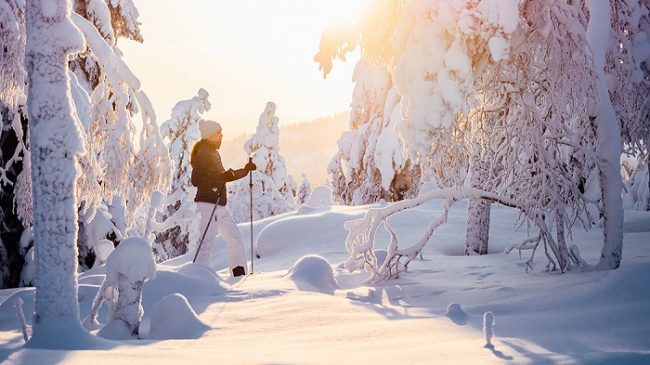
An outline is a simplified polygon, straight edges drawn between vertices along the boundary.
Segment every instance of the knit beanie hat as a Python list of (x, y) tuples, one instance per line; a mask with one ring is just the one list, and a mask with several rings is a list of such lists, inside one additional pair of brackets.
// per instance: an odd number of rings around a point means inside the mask
[(202, 139), (206, 139), (213, 135), (214, 134), (219, 132), (223, 129), (222, 128), (220, 124), (214, 121), (206, 120), (200, 120), (199, 123), (199, 129), (201, 133), (201, 137)]

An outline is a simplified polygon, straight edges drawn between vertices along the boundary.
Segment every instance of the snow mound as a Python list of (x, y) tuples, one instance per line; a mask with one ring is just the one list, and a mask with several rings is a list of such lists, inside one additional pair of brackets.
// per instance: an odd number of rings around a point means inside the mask
[(325, 186), (319, 186), (313, 190), (306, 202), (305, 205), (311, 207), (318, 207), (329, 206), (333, 203), (331, 201), (332, 191), (329, 187)]
[(344, 222), (356, 216), (336, 211), (329, 210), (316, 210), (310, 213), (305, 212), (279, 219), (269, 224), (261, 230), (256, 241), (257, 245), (256, 252), (260, 257), (266, 257), (280, 253), (284, 255), (297, 250), (298, 254), (290, 258), (286, 265), (292, 264), (297, 258), (322, 248), (322, 243), (331, 244), (332, 249), (345, 250), (340, 243), (344, 241), (347, 233), (343, 226)]
[(465, 325), (467, 322), (467, 315), (458, 303), (452, 303), (448, 305), (445, 315), (458, 325)]
[(120, 320), (111, 320), (103, 327), (97, 332), (97, 336), (104, 339), (117, 341), (122, 340), (131, 339), (134, 337), (124, 321)]
[(107, 267), (106, 278), (109, 282), (117, 283), (120, 276), (124, 276), (131, 282), (135, 282), (139, 280), (151, 279), (155, 277), (156, 273), (156, 266), (151, 248), (143, 238), (137, 237), (131, 237), (124, 240), (115, 248), (107, 259), (106, 264)]
[(339, 287), (334, 277), (331, 265), (326, 259), (318, 255), (308, 255), (300, 258), (289, 271), (289, 278), (294, 281), (300, 290), (311, 291), (333, 294), (334, 290)]
[(159, 270), (156, 274), (156, 278), (145, 283), (143, 291), (143, 305), (145, 312), (164, 297), (174, 293), (178, 293), (188, 298), (223, 295), (228, 291), (227, 286), (218, 275), (208, 268), (198, 264), (190, 263), (171, 269), (165, 269)]
[(98, 241), (93, 248), (94, 253), (95, 251), (96, 261), (94, 265), (99, 266), (105, 263), (110, 255), (114, 250), (114, 243), (106, 239), (101, 239), (103, 240)]
[(186, 297), (178, 293), (174, 293), (164, 297), (158, 302), (154, 306), (151, 313), (151, 325), (148, 339), (195, 339), (200, 337), (206, 331), (211, 328), (200, 320), (188, 301)]

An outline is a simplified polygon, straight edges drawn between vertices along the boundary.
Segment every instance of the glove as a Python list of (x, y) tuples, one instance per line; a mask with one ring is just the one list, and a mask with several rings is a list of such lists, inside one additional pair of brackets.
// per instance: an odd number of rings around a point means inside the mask
[(249, 161), (244, 167), (245, 170), (249, 171), (253, 171), (257, 169), (257, 166), (251, 161)]

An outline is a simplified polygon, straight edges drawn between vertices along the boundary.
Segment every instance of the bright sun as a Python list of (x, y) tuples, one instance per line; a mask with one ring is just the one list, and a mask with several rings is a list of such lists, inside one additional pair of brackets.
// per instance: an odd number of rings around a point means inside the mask
[(322, 15), (334, 21), (332, 25), (349, 23), (355, 21), (361, 14), (364, 9), (368, 4), (370, 0), (330, 0), (326, 2), (328, 11)]

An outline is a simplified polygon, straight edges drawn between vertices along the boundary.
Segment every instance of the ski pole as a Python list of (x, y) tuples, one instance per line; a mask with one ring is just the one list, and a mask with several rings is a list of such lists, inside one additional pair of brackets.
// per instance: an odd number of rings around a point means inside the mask
[(217, 200), (215, 203), (209, 219), (198, 246), (192, 262), (195, 263), (196, 260), (200, 251), (201, 247), (213, 218), (217, 208), (219, 197), (219, 195), (217, 195)]
[[(250, 274), (252, 275), (254, 271), (254, 256), (253, 249), (254, 251), (253, 244), (253, 194), (252, 187), (253, 189), (252, 171), (249, 171), (249, 181), (250, 203), (250, 247), (251, 267)], [(249, 157), (249, 163), (252, 163), (252, 157)]]

